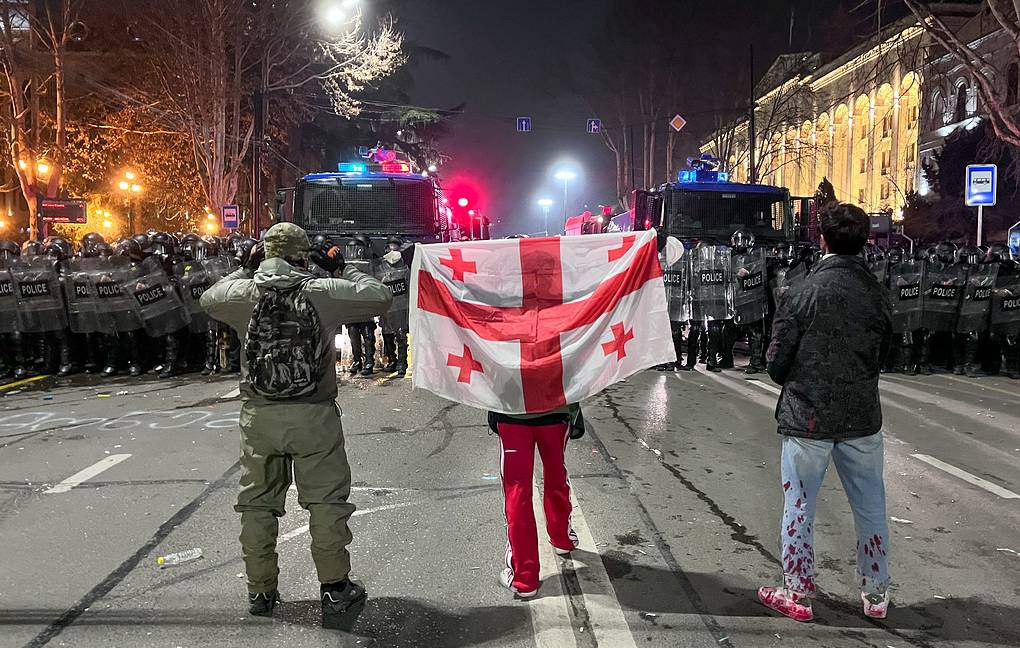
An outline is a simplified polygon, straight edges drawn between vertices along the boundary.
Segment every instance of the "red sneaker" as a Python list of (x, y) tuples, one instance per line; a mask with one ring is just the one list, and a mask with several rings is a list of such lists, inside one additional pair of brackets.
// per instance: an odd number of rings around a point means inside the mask
[(799, 622), (806, 622), (813, 620), (813, 611), (809, 600), (795, 592), (784, 588), (768, 587), (761, 587), (758, 591), (758, 599), (764, 605), (786, 616)]

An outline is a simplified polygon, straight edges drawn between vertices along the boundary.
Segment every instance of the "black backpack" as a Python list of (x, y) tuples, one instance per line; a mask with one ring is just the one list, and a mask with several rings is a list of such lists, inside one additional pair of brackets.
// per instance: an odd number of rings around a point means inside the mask
[(248, 328), (245, 350), (248, 367), (248, 382), (254, 392), (266, 398), (280, 400), (299, 398), (313, 394), (328, 368), (328, 348), (322, 341), (320, 321), (317, 311), (302, 292), (306, 281), (287, 289), (266, 288), (254, 309)]

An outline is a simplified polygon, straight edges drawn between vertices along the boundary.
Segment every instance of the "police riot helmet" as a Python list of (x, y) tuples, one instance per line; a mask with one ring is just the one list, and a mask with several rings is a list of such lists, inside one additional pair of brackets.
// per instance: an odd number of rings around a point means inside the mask
[(105, 243), (105, 239), (99, 232), (89, 232), (82, 237), (80, 244), (81, 255), (84, 257), (92, 257), (97, 256), (95, 249), (97, 245)]
[(215, 256), (219, 256), (221, 249), (221, 243), (216, 237), (209, 235), (202, 237), (201, 241), (205, 244), (205, 252), (207, 257)]
[(124, 256), (134, 261), (140, 261), (145, 257), (141, 246), (136, 237), (124, 238), (118, 243), (114, 249), (114, 254), (118, 256)]
[(21, 248), (15, 243), (9, 240), (0, 240), (0, 258), (5, 260), (14, 257), (20, 256), (21, 252)]
[(358, 233), (353, 236), (353, 241), (358, 244), (370, 250), (372, 249), (372, 244), (371, 240), (367, 235)]
[(734, 251), (741, 254), (746, 253), (754, 244), (755, 239), (752, 233), (743, 229), (738, 229), (732, 234), (730, 242)]
[(387, 246), (390, 250), (394, 250), (399, 251), (404, 247), (405, 243), (402, 237), (396, 235), (392, 235), (387, 240)]
[(203, 240), (194, 241), (193, 247), (192, 256), (195, 261), (202, 261), (211, 256), (216, 256), (210, 253), (210, 249), (214, 246)]
[(190, 241), (197, 241), (202, 239), (198, 234), (193, 232), (190, 232), (177, 237), (179, 241), (180, 246), (182, 246), (186, 243)]
[(67, 259), (73, 256), (74, 252), (73, 246), (67, 239), (57, 236), (48, 238), (43, 251), (46, 255), (59, 260)]
[(196, 238), (194, 239), (189, 239), (182, 242), (179, 248), (179, 255), (186, 261), (195, 260), (195, 249), (200, 240)]
[(234, 255), (239, 262), (241, 266), (245, 266), (249, 259), (252, 250), (258, 242), (253, 239), (248, 238), (244, 238), (237, 241)]
[(796, 255), (796, 248), (794, 244), (786, 242), (788, 243), (779, 243), (774, 248), (774, 255), (780, 265), (787, 267), (792, 263)]
[(150, 238), (148, 234), (144, 233), (138, 233), (131, 237), (138, 245), (141, 250), (144, 250), (150, 247)]
[(320, 233), (313, 236), (310, 241), (310, 247), (313, 249), (327, 250), (335, 245), (329, 235)]
[(962, 264), (970, 266), (975, 266), (982, 262), (983, 262), (985, 255), (980, 248), (973, 246), (965, 246), (956, 250), (956, 262)]
[(113, 255), (113, 249), (107, 242), (102, 242), (95, 245), (94, 250), (95, 253), (94, 256), (102, 258), (106, 258)]
[(150, 237), (150, 250), (153, 255), (162, 257), (164, 259), (176, 253), (176, 247), (175, 242), (172, 236), (166, 233), (158, 232)]
[(904, 259), (904, 251), (900, 246), (895, 246), (890, 248), (886, 256), (890, 264), (897, 264), (901, 263)]
[(944, 241), (937, 244), (934, 248), (934, 260), (946, 264), (951, 264), (956, 262), (956, 256), (958, 248), (955, 244), (948, 241)]
[(994, 243), (989, 246), (985, 256), (986, 262), (1006, 262), (1011, 260), (1011, 253), (1009, 247), (1004, 243)]
[(21, 250), (23, 256), (34, 256), (42, 254), (43, 248), (43, 244), (39, 241), (35, 239), (26, 240), (22, 245)]

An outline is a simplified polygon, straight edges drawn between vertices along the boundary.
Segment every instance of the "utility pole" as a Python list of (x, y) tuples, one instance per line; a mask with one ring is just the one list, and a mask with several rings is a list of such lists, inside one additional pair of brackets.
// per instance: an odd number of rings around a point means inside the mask
[(749, 50), (749, 127), (748, 131), (749, 147), (749, 167), (748, 180), (750, 184), (755, 184), (758, 182), (755, 158), (756, 137), (755, 96), (754, 55), (753, 43)]
[(261, 66), (259, 84), (253, 96), (253, 107), (254, 129), (252, 143), (252, 174), (251, 178), (252, 200), (252, 218), (250, 234), (255, 237), (259, 235), (261, 219), (262, 187), (262, 172), (261, 168), (262, 150), (264, 143), (268, 97), (267, 86), (268, 61), (264, 58)]

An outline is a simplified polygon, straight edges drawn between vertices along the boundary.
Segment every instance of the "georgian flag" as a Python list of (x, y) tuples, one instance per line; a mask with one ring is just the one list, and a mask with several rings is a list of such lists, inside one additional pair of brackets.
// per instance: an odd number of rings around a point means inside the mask
[(411, 290), (414, 387), (425, 389), (450, 400), (480, 408), (509, 414), (545, 412), (592, 396), (608, 386), (652, 365), (675, 361), (655, 230), (566, 237), (531, 238), (419, 245), (413, 261)]

